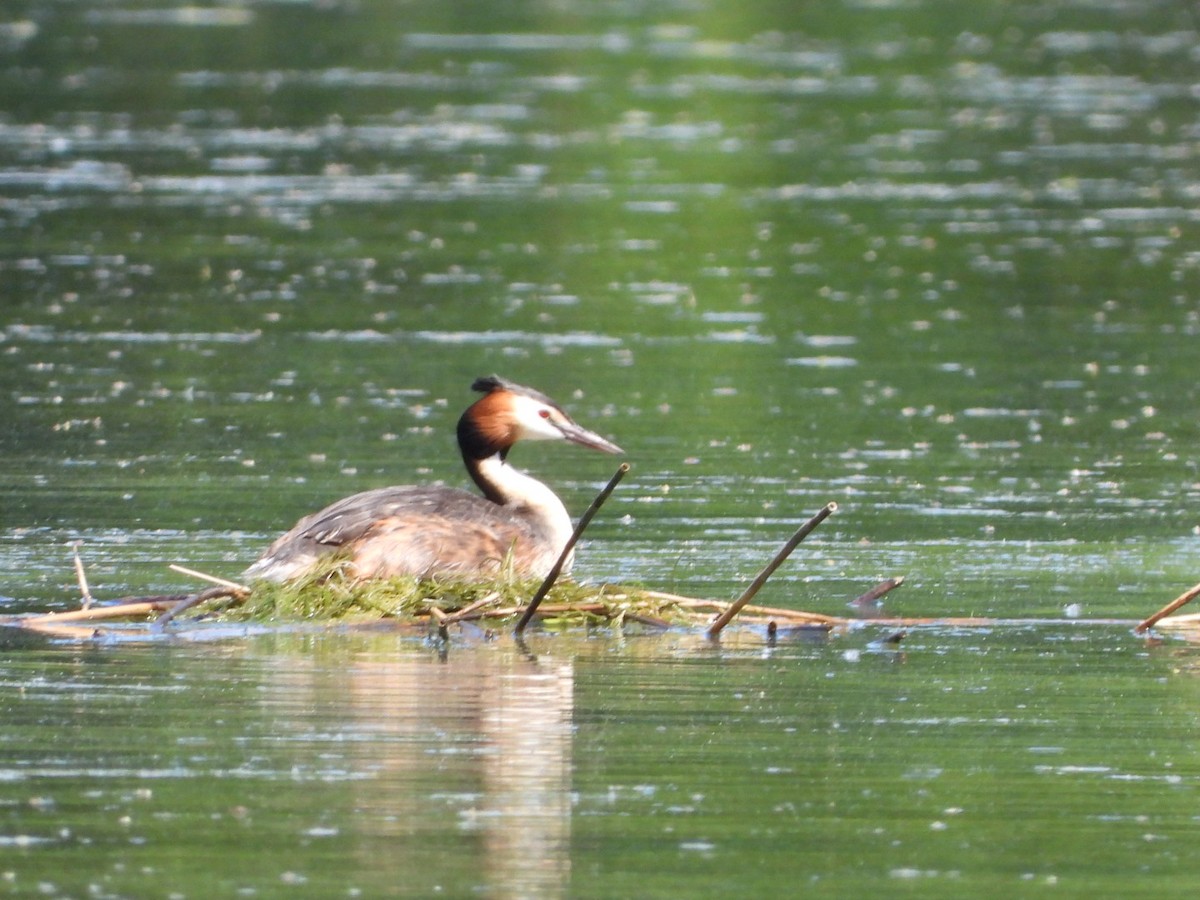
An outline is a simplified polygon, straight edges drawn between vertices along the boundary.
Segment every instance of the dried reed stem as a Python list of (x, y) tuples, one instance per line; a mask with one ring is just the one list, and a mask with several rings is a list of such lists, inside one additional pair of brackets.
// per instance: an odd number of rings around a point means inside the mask
[(168, 565), (171, 570), (183, 574), (208, 582), (235, 590), (249, 593), (250, 589), (244, 585), (220, 577), (207, 574), (178, 564), (173, 563)]
[(93, 606), (88, 608), (63, 612), (51, 612), (21, 620), (22, 624), (36, 625), (76, 621), (88, 621), (146, 615), (150, 613), (168, 609), (182, 599), (180, 595), (171, 595), (151, 598), (144, 598), (102, 606)]
[(836, 502), (830, 502), (802, 525), (759, 574), (738, 600), (731, 604), (708, 629), (707, 633), (710, 638), (715, 638), (737, 614), (753, 598), (774, 572), (787, 558), (799, 543), (838, 508)]
[(477, 600), (465, 607), (449, 615), (443, 620), (443, 624), (448, 625), (462, 620), (478, 610), (495, 602), (501, 595), (497, 592), (492, 592), (484, 597)]
[(80, 553), (81, 541), (75, 541), (72, 545), (73, 549), (74, 563), (74, 567), (81, 593), (82, 601), (82, 609), (86, 610), (90, 608), (94, 602), (94, 598), (91, 595)]
[(571, 552), (585, 529), (600, 507), (630, 469), (629, 463), (622, 463), (609, 481), (582, 516), (556, 562), (529, 603), (515, 627), (515, 633), (520, 636), (539, 605), (559, 576)]
[(903, 575), (894, 578), (890, 578), (882, 581), (871, 589), (850, 602), (849, 606), (864, 606), (872, 604), (892, 590), (902, 585), (905, 579)]
[(1135, 632), (1142, 633), (1154, 625), (1160, 620), (1186, 604), (1196, 597), (1200, 595), (1200, 583), (1185, 592), (1154, 614), (1139, 623), (1135, 628)]

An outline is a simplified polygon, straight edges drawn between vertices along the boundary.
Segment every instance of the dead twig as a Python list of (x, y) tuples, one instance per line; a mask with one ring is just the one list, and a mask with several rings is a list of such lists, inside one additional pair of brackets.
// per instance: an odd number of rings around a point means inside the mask
[[(639, 590), (636, 596), (676, 606), (682, 610), (698, 614), (702, 611), (708, 611), (718, 615), (725, 613), (733, 604), (729, 602), (710, 599), (698, 598), (651, 590)], [(779, 619), (786, 619), (801, 623), (816, 622), (842, 624), (848, 621), (843, 618), (799, 610), (755, 605), (743, 605), (738, 612), (745, 614), (750, 614)], [(617, 602), (631, 598), (629, 594), (616, 593), (608, 595), (609, 599)]]
[(154, 623), (157, 628), (163, 628), (179, 615), (188, 610), (214, 599), (225, 598), (232, 598), (236, 600), (242, 600), (251, 593), (245, 588), (222, 586), (216, 586), (194, 594), (185, 596), (166, 610)]
[(191, 595), (186, 595), (164, 612), (154, 623), (157, 628), (163, 628), (184, 612), (211, 600), (229, 598), (238, 601), (244, 601), (251, 593), (250, 588), (232, 581), (195, 570), (178, 564), (173, 563), (168, 565), (171, 570), (214, 584), (214, 587)]
[(179, 573), (218, 585), (239, 591), (249, 593), (250, 589), (244, 585), (220, 577), (207, 574), (178, 564), (173, 563), (168, 565), (168, 568)]
[(731, 604), (707, 630), (708, 638), (716, 638), (741, 609), (747, 605), (775, 571), (787, 558), (795, 548), (802, 541), (822, 522), (838, 508), (836, 502), (830, 502), (802, 525), (759, 574), (738, 600)]
[(448, 615), (436, 606), (429, 606), (430, 620), (436, 623), (438, 636), (441, 641), (445, 642), (449, 640), (449, 634), (447, 626)]
[(1200, 583), (1185, 592), (1154, 614), (1139, 623), (1134, 630), (1138, 633), (1142, 633), (1162, 619), (1200, 595)]
[(21, 620), (21, 624), (33, 626), (55, 623), (89, 621), (140, 616), (168, 609), (185, 598), (181, 595), (165, 595), (154, 597), (134, 598), (106, 605), (62, 612), (51, 612)]
[(514, 629), (516, 634), (521, 635), (540, 604), (559, 576), (575, 545), (597, 511), (616, 487), (630, 468), (629, 463), (622, 463), (609, 481), (582, 516), (556, 562), (530, 601)]
[[(573, 613), (582, 613), (600, 615), (609, 618), (610, 608), (602, 603), (565, 603), (561, 604), (542, 604), (534, 611), (537, 616), (544, 618)], [(482, 610), (477, 610), (465, 615), (456, 614), (453, 621), (468, 621), (480, 619), (502, 619), (527, 611), (529, 607), (513, 606)]]
[(665, 620), (645, 614), (630, 612), (625, 612), (620, 615), (621, 621), (629, 621), (663, 630), (667, 630), (671, 628), (671, 623)]
[(449, 625), (462, 620), (478, 610), (495, 602), (501, 595), (497, 592), (492, 592), (484, 597), (479, 599), (457, 611), (447, 616), (443, 621), (443, 625)]
[(904, 583), (904, 577), (900, 576), (882, 581), (869, 590), (846, 604), (855, 611), (861, 620), (872, 620), (883, 615), (883, 604), (881, 598), (892, 590)]
[(862, 594), (848, 604), (853, 607), (860, 607), (873, 605), (889, 592), (903, 584), (905, 580), (904, 576), (893, 577), (880, 582), (868, 591)]
[(83, 541), (75, 541), (72, 545), (73, 549), (74, 563), (74, 567), (81, 593), (82, 601), (82, 609), (86, 610), (90, 608), (95, 601), (90, 591), (80, 553), (80, 548)]

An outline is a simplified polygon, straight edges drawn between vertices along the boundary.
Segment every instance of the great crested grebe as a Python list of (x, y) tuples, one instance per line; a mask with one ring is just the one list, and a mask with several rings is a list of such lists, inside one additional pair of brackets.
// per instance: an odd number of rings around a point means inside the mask
[(465, 466), (484, 496), (442, 486), (392, 486), (354, 494), (300, 520), (290, 531), (278, 538), (244, 574), (245, 578), (282, 582), (304, 575), (319, 562), (338, 555), (347, 558), (351, 574), (359, 578), (384, 578), (407, 574), (422, 576), (497, 573), (508, 560), (517, 574), (543, 577), (558, 559), (574, 528), (564, 504), (548, 486), (508, 464), (507, 454), (519, 440), (564, 440), (606, 453), (622, 453), (621, 448), (577, 424), (545, 394), (494, 376), (477, 378), (471, 388), (485, 394), (463, 413), (457, 424), (457, 438)]

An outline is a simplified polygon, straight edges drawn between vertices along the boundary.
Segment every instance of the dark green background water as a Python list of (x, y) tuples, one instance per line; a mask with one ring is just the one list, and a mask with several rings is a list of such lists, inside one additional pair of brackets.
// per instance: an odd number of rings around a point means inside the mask
[[(69, 544), (78, 539), (98, 596), (186, 589), (168, 561), (234, 577), (280, 529), (331, 499), (382, 483), (463, 479), (451, 435), (473, 376), (494, 371), (541, 388), (627, 450), (634, 470), (590, 529), (575, 575), (730, 598), (803, 519), (831, 499), (841, 508), (769, 583), (763, 601), (832, 613), (883, 576), (908, 576), (885, 605), (894, 614), (1138, 620), (1198, 579), (1196, 337), (1200, 331), (1196, 8), (1184, 2), (484, 3), (13, 3), (0, 12), (0, 606), (9, 614), (76, 603)], [(237, 894), (750, 895), (804, 890), (829, 894), (1194, 893), (1197, 770), (1194, 661), (1181, 644), (1146, 648), (1124, 625), (1047, 626), (911, 633), (902, 656), (875, 646), (872, 632), (771, 648), (750, 632), (712, 648), (689, 639), (539, 638), (533, 665), (509, 645), (435, 650), (401, 638), (251, 636), (164, 646), (77, 646), (9, 636), (0, 666), (0, 889), (67, 895)], [(580, 511), (612, 472), (612, 460), (571, 449), (530, 445), (513, 454)]]

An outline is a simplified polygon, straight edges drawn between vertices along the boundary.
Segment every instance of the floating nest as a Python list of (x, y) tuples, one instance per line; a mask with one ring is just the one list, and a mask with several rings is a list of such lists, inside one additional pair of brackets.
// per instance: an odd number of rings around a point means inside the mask
[[(120, 620), (158, 629), (186, 622), (284, 626), (310, 624), (358, 627), (384, 623), (445, 633), (451, 626), (470, 623), (492, 630), (511, 629), (521, 618), (539, 589), (538, 579), (499, 578), (483, 580), (398, 578), (365, 581), (352, 578), (341, 565), (332, 565), (289, 583), (258, 582), (248, 586), (223, 584), (192, 594), (129, 598), (109, 604), (90, 604), (81, 609), (24, 617), (10, 623), (37, 630), (66, 634), (83, 628), (93, 630), (102, 621)], [(730, 609), (731, 603), (683, 596), (629, 585), (587, 585), (560, 579), (548, 590), (534, 612), (542, 629), (567, 629), (596, 626), (619, 628), (633, 626), (655, 629), (707, 627)], [(831, 629), (847, 620), (811, 612), (746, 604), (739, 608), (739, 622), (765, 626)]]
[[(286, 583), (260, 582), (248, 586), (217, 579), (174, 564), (171, 569), (217, 584), (194, 594), (130, 598), (104, 605), (94, 603), (76, 546), (75, 567), (84, 604), (77, 610), (8, 619), (7, 624), (66, 637), (93, 637), (96, 621), (123, 620), (160, 630), (186, 613), (190, 619), (231, 624), (269, 624), (279, 626), (314, 623), (354, 626), (388, 621), (404, 626), (426, 627), (447, 638), (450, 626), (473, 622), (497, 629), (511, 626), (518, 635), (535, 616), (544, 628), (602, 625), (621, 627), (631, 624), (654, 628), (704, 627), (713, 638), (738, 614), (742, 623), (759, 623), (769, 627), (832, 629), (847, 619), (794, 610), (749, 605), (751, 599), (801, 540), (838, 508), (830, 502), (796, 532), (736, 602), (726, 603), (625, 586), (586, 586), (558, 578), (565, 559), (592, 515), (629, 467), (623, 464), (583, 517), (552, 571), (541, 581), (515, 578), (503, 571), (496, 579), (425, 579), (414, 577), (363, 580), (352, 577), (345, 562), (335, 559), (306, 576)], [(903, 581), (891, 578), (858, 600), (877, 598)]]
[[(316, 574), (288, 584), (256, 584), (240, 603), (223, 611), (228, 621), (270, 622), (287, 621), (326, 621), (356, 624), (386, 619), (443, 626), (466, 622), (482, 622), (501, 628), (514, 626), (539, 588), (540, 579), (496, 579), (487, 580), (398, 578), (361, 582), (339, 571)], [(628, 585), (588, 585), (560, 579), (549, 589), (535, 611), (536, 618), (544, 627), (619, 626), (630, 623), (662, 628), (700, 625), (720, 614), (729, 604), (671, 594)], [(751, 606), (742, 610), (747, 618), (769, 617), (800, 623), (833, 624), (840, 620), (819, 614)]]

